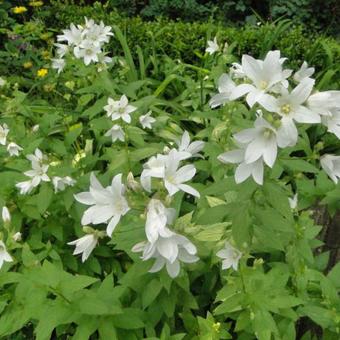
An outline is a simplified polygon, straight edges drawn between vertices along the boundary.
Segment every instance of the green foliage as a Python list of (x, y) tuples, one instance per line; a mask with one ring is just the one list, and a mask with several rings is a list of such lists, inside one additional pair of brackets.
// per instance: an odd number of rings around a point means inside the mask
[[(1, 34), (7, 37), (0, 55), (1, 66), (13, 59), (13, 68), (7, 71), (2, 66), (0, 75), (6, 79), (0, 98), (1, 123), (10, 126), (9, 140), (17, 142), (24, 149), (19, 157), (9, 157), (5, 147), (0, 145), (0, 204), (8, 206), (12, 216), (11, 223), (1, 223), (0, 235), (15, 261), (3, 264), (0, 273), (0, 337), (6, 339), (160, 339), (210, 340), (225, 339), (296, 339), (301, 331), (306, 339), (314, 337), (317, 328), (325, 339), (337, 339), (339, 335), (340, 309), (338, 296), (340, 266), (336, 265), (327, 273), (329, 251), (325, 251), (319, 235), (322, 229), (311, 216), (321, 204), (332, 213), (339, 209), (339, 185), (334, 185), (320, 168), (319, 155), (338, 149), (339, 142), (314, 125), (301, 131), (297, 146), (281, 150), (274, 168), (267, 171), (264, 186), (259, 186), (250, 180), (238, 185), (234, 180), (234, 166), (220, 164), (216, 157), (233, 146), (232, 134), (250, 126), (255, 111), (240, 103), (231, 102), (213, 111), (207, 103), (214, 93), (218, 77), (245, 53), (263, 57), (269, 49), (280, 48), (292, 67), (299, 67), (304, 59), (317, 67), (319, 89), (336, 89), (339, 85), (339, 46), (331, 39), (317, 38), (312, 41), (288, 21), (251, 28), (236, 29), (206, 24), (159, 21), (148, 23), (138, 19), (120, 19), (116, 12), (105, 14), (105, 7), (97, 4), (94, 9), (69, 5), (68, 10), (49, 12), (42, 8), (41, 21), (9, 21)], [(178, 277), (172, 280), (164, 269), (157, 273), (149, 273), (150, 261), (143, 262), (130, 248), (145, 238), (145, 209), (149, 193), (127, 189), (132, 212), (123, 217), (112, 237), (101, 239), (85, 263), (72, 254), (73, 248), (67, 243), (84, 234), (80, 225), (85, 206), (75, 201), (74, 194), (88, 190), (90, 173), (94, 172), (103, 185), (108, 185), (114, 175), (122, 172), (124, 183), (130, 170), (138, 179), (147, 159), (172, 146), (188, 130), (192, 139), (205, 141), (202, 158), (193, 158), (197, 173), (192, 184), (202, 195), (198, 200), (179, 192), (166, 202), (177, 212), (173, 230), (187, 236), (198, 248), (199, 262), (183, 266)], [(79, 60), (67, 59), (67, 68), (58, 75), (50, 66), (50, 61), (39, 56), (41, 49), (52, 49), (52, 34), (47, 41), (38, 39), (42, 33), (59, 31), (71, 22), (83, 23), (83, 14), (113, 25), (114, 35), (108, 48), (113, 52), (113, 65), (101, 72), (92, 64), (87, 67)], [(15, 183), (22, 181), (30, 163), (25, 157), (38, 147), (48, 156), (50, 176), (72, 176), (78, 183), (59, 192), (54, 191), (51, 183), (44, 183), (27, 195), (19, 195)], [(132, 124), (123, 126), (127, 141), (114, 143), (104, 135), (112, 123), (103, 110), (109, 96), (117, 100), (124, 93), (137, 109), (132, 115)], [(237, 270), (223, 270), (216, 252), (222, 248), (227, 239), (243, 253)], [(228, 42), (229, 46), (217, 56), (204, 55), (207, 38), (217, 34), (219, 43)], [(156, 119), (152, 130), (142, 130), (138, 118), (150, 110)], [(288, 200), (294, 191), (299, 192), (299, 206), (292, 210)], [(14, 46), (24, 41), (30, 43), (22, 58)], [(22, 61), (34, 60), (33, 69), (22, 72)], [(48, 70), (46, 77), (37, 77), (36, 71), (44, 65)], [(300, 321), (308, 319), (312, 326), (300, 329)], [(19, 33), (18, 42), (7, 39), (14, 31)], [(165, 189), (161, 186), (156, 193), (165, 198)], [(15, 240), (14, 236), (20, 230), (23, 240)], [(105, 225), (96, 226), (103, 234)]]

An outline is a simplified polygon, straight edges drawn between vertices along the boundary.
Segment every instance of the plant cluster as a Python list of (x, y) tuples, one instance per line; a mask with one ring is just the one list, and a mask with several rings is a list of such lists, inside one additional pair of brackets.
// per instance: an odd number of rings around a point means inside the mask
[[(173, 59), (166, 55), (150, 54), (137, 47), (137, 60), (133, 58), (127, 39), (118, 26), (110, 27), (87, 18), (83, 24), (75, 23), (59, 35), (55, 47), (56, 58), (42, 68), (31, 87), (16, 83), (17, 76), (2, 76), (0, 84), (0, 142), (1, 172), (0, 203), (3, 207), (0, 235), (0, 337), (48, 339), (70, 337), (77, 339), (243, 339), (312, 339), (321, 334), (325, 339), (337, 339), (339, 335), (340, 307), (338, 298), (340, 266), (336, 264), (327, 272), (330, 252), (323, 251), (323, 242), (317, 237), (323, 228), (314, 221), (313, 214), (322, 206), (332, 215), (339, 207), (340, 156), (336, 154), (340, 127), (339, 118), (340, 92), (335, 90), (318, 91), (313, 69), (304, 61), (295, 72), (286, 65), (287, 61), (278, 50), (267, 51), (261, 60), (245, 53), (240, 63), (232, 53), (237, 48), (215, 37), (199, 52), (200, 66)], [(111, 54), (109, 42), (121, 47), (121, 54)], [(307, 319), (308, 327), (300, 326)]]

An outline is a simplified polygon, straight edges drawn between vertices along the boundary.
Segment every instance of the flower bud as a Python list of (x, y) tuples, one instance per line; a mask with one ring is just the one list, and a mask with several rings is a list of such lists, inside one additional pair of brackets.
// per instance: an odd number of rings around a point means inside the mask
[(129, 172), (127, 176), (127, 187), (133, 191), (137, 192), (138, 191), (142, 188), (141, 187), (139, 183), (135, 180), (132, 172)]
[(22, 236), (21, 232), (19, 232), (15, 233), (12, 237), (12, 239), (16, 242), (20, 242), (22, 240)]
[(2, 218), (4, 223), (10, 223), (11, 219), (11, 216), (9, 211), (7, 207), (5, 205), (2, 210)]

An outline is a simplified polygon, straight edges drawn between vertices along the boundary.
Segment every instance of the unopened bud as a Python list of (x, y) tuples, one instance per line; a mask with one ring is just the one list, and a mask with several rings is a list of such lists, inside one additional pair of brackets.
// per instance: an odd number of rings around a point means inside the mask
[(19, 232), (15, 233), (12, 237), (12, 239), (16, 242), (20, 242), (22, 240), (22, 236), (21, 232)]
[(9, 211), (7, 207), (5, 205), (2, 210), (2, 218), (4, 223), (7, 224), (5, 223), (10, 223), (11, 219), (11, 216)]
[(132, 172), (129, 172), (127, 176), (127, 187), (135, 192), (140, 190), (141, 188), (140, 184), (135, 180)]

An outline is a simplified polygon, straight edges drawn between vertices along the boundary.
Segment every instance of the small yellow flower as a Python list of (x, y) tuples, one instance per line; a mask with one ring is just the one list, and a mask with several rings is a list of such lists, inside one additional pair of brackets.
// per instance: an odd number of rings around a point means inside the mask
[(12, 9), (13, 13), (18, 14), (19, 14), (23, 13), (27, 11), (27, 8), (23, 6), (17, 6)]
[(37, 71), (37, 76), (42, 78), (46, 76), (48, 74), (48, 70), (44, 68), (40, 69)]
[(43, 4), (43, 1), (31, 1), (30, 3), (29, 1), (29, 6), (34, 7), (38, 7), (43, 6), (44, 2)]
[(24, 63), (23, 66), (25, 69), (30, 69), (33, 65), (34, 64), (30, 61), (28, 61)]

